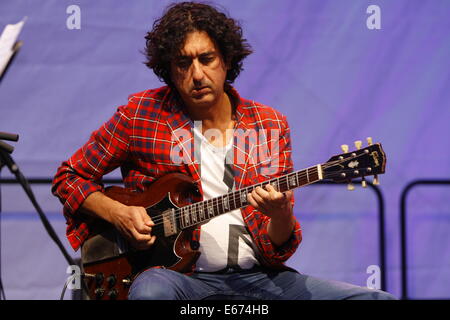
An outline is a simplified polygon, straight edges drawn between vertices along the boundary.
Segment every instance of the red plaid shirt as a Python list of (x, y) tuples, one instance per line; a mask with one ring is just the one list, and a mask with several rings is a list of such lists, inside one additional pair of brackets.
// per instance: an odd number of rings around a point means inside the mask
[[(101, 180), (104, 175), (121, 166), (125, 187), (140, 191), (160, 177), (170, 172), (180, 172), (191, 176), (198, 184), (201, 192), (201, 182), (198, 162), (194, 159), (195, 152), (189, 149), (194, 138), (180, 139), (184, 132), (192, 132), (193, 122), (184, 111), (168, 86), (131, 95), (127, 105), (119, 107), (113, 117), (99, 129), (93, 132), (88, 142), (83, 146), (69, 159), (62, 163), (55, 176), (52, 189), (54, 195), (58, 197), (64, 205), (63, 211), (67, 221), (67, 237), (73, 248), (77, 250), (89, 234), (89, 226), (77, 214), (77, 210), (90, 193), (104, 190)], [(234, 170), (235, 189), (240, 189), (293, 171), (289, 130), (285, 116), (271, 108), (252, 101), (241, 98), (231, 86), (228, 91), (237, 100), (235, 130), (241, 130), (241, 138), (238, 133), (234, 145), (235, 157)], [(289, 240), (280, 247), (275, 247), (268, 236), (267, 229), (269, 218), (249, 205), (241, 209), (244, 220), (256, 245), (269, 264), (280, 264), (289, 258), (295, 251), (301, 241), (301, 230), (298, 221)], [(184, 161), (173, 161), (173, 150), (183, 150)], [(245, 132), (260, 132), (259, 137), (245, 136)], [(194, 233), (194, 240), (200, 240), (200, 226)], [(277, 144), (278, 148), (270, 148), (272, 143)]]

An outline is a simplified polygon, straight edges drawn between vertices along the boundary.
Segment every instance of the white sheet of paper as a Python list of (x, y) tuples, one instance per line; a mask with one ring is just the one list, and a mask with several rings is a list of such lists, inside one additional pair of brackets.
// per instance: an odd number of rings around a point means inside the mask
[(0, 37), (0, 75), (2, 75), (10, 59), (13, 54), (13, 48), (15, 44), (23, 26), (26, 20), (26, 16), (23, 20), (15, 24), (8, 24), (4, 29)]

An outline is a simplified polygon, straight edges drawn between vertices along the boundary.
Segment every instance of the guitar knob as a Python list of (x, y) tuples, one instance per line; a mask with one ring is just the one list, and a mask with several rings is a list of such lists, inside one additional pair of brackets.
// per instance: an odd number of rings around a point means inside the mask
[(347, 190), (352, 191), (355, 189), (354, 185), (351, 183), (350, 182), (347, 186)]
[(108, 276), (106, 280), (107, 283), (109, 287), (113, 287), (116, 283), (116, 279), (115, 275), (111, 274), (113, 275)]
[(360, 140), (358, 140), (354, 142), (355, 146), (357, 150), (360, 150), (362, 146), (362, 141)]
[(342, 147), (341, 148), (344, 153), (347, 153), (349, 149), (348, 145), (344, 144), (340, 146)]
[(104, 276), (103, 273), (97, 273), (99, 274), (95, 274), (95, 281), (97, 285), (97, 286), (101, 286), (104, 280)]
[(99, 288), (95, 289), (94, 293), (97, 300), (99, 300), (103, 297), (105, 290), (102, 288)]
[(191, 249), (194, 250), (194, 251), (199, 249), (200, 245), (199, 241), (192, 240), (190, 243)]
[(118, 295), (118, 291), (115, 289), (113, 289), (109, 291), (107, 295), (108, 295), (108, 296), (111, 300), (115, 300), (116, 299)]
[(371, 137), (367, 137), (366, 139), (369, 146), (370, 146), (374, 143), (373, 142)]

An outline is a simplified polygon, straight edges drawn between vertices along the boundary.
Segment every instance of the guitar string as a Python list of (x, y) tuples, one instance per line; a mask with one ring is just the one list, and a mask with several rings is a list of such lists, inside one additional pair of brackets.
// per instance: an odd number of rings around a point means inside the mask
[[(175, 218), (179, 218), (184, 215), (186, 211), (191, 211), (191, 216), (199, 212), (192, 212), (193, 208), (195, 211), (199, 209), (200, 203), (211, 202), (209, 207), (218, 207), (223, 201), (224, 196), (220, 196), (214, 198), (184, 206), (185, 207), (176, 208), (173, 217)], [(304, 172), (301, 173), (301, 171), (312, 169), (316, 169), (316, 166), (299, 171), (293, 172), (284, 176), (276, 178), (270, 180), (278, 180), (278, 185), (285, 187), (289, 187), (288, 183), (288, 179), (296, 175), (298, 181), (305, 177), (314, 173)], [(259, 184), (254, 185), (234, 192), (229, 196), (233, 201), (236, 205), (236, 200), (240, 200), (242, 193), (246, 190), (253, 189), (259, 186), (265, 185), (269, 184), (270, 179)], [(155, 226), (163, 224), (164, 217), (160, 216), (155, 218), (154, 222)], [(324, 170), (335, 165), (341, 161), (337, 160), (322, 166)], [(198, 224), (193, 222), (193, 224), (189, 222), (185, 228), (192, 226)], [(209, 214), (209, 218), (204, 220), (206, 221), (213, 218), (221, 214), (217, 214), (212, 217)], [(242, 204), (235, 209), (246, 206), (249, 204), (242, 206)], [(205, 205), (203, 205), (203, 211), (205, 211)]]
[[(278, 180), (278, 184), (280, 187), (280, 182), (284, 184), (284, 183), (288, 183), (287, 179), (293, 176), (297, 175), (297, 181), (309, 175), (308, 169), (316, 169), (318, 166), (314, 166), (298, 171), (293, 172), (281, 177), (271, 179), (255, 185), (236, 191), (232, 193), (233, 201), (236, 205), (236, 200), (240, 200), (243, 191), (249, 189), (253, 189), (259, 186), (266, 185), (272, 180)], [(176, 208), (174, 213), (173, 218), (177, 219), (184, 215), (183, 211), (191, 211), (190, 217), (193, 214), (197, 215), (197, 211), (200, 203), (204, 203), (210, 201), (212, 207), (217, 206), (218, 209), (221, 201), (223, 203), (224, 195), (207, 200), (187, 205), (183, 207)], [(350, 160), (347, 158), (330, 161), (321, 165), (322, 169), (325, 170), (341, 163)], [(163, 224), (164, 217), (160, 216), (159, 217), (155, 217), (154, 226), (155, 227)], [(368, 155), (365, 153), (361, 153), (352, 158), (353, 161), (360, 157)], [(349, 172), (354, 172), (354, 169), (344, 169), (346, 170), (341, 170), (339, 174)], [(183, 228), (187, 228), (195, 225), (199, 223), (187, 223), (187, 225)], [(205, 221), (213, 218), (221, 214), (217, 214), (212, 217), (205, 219)], [(248, 205), (249, 204), (242, 206), (242, 203), (237, 209)], [(203, 205), (203, 212), (205, 209), (205, 205)], [(231, 210), (223, 212), (224, 213), (231, 211)], [(193, 208), (196, 212), (192, 212)], [(300, 186), (296, 186), (296, 188)]]
[[(215, 198), (200, 202), (199, 202), (175, 209), (174, 218), (179, 218), (187, 212), (190, 218), (183, 228), (187, 228), (198, 224), (197, 220), (193, 223), (192, 215), (198, 215), (200, 222), (206, 221), (224, 213), (234, 210), (234, 209), (225, 209), (222, 205), (222, 213), (216, 214), (211, 217), (211, 215), (206, 219), (202, 219), (198, 212), (201, 203), (206, 203), (204, 202), (210, 201), (211, 203), (210, 207), (216, 207), (220, 212), (219, 206), (223, 200), (223, 195)], [(267, 181), (263, 182), (263, 183), (235, 191), (231, 196), (235, 206), (236, 206), (236, 200), (239, 200), (244, 190), (254, 188), (261, 185), (268, 184)], [(280, 189), (286, 188), (286, 192), (289, 188), (288, 178), (292, 177), (296, 173), (292, 173), (280, 178), (278, 182)], [(155, 227), (163, 224), (162, 220), (165, 219), (162, 217), (156, 217), (155, 222)], [(236, 209), (247, 206), (249, 204), (243, 205), (240, 201), (239, 204), (235, 209)], [(345, 169), (345, 170), (340, 172), (352, 172), (353, 170)], [(298, 178), (304, 177), (306, 175), (304, 174), (298, 176)], [(205, 205), (203, 205), (202, 211), (205, 211)], [(294, 188), (305, 185), (306, 184), (298, 185)], [(335, 177), (339, 174), (334, 174)], [(330, 175), (331, 178), (334, 175)], [(203, 216), (207, 217), (205, 214)]]
[[(184, 215), (183, 211), (192, 211), (192, 209), (199, 206), (199, 203), (203, 203), (210, 202), (210, 207), (214, 208), (219, 206), (223, 200), (223, 195), (217, 197), (200, 202), (195, 203), (187, 205), (183, 207), (177, 208), (175, 209), (174, 218), (178, 218)], [(241, 195), (245, 190), (249, 189), (253, 189), (258, 186), (267, 185), (269, 180), (268, 180), (258, 184), (247, 187), (243, 189), (237, 190), (227, 195), (232, 199), (232, 200), (236, 205), (237, 199), (240, 204)], [(279, 184), (287, 182), (287, 177), (300, 173), (301, 172), (293, 172), (282, 177), (273, 179), (275, 180), (279, 179)], [(164, 217), (158, 216), (152, 221), (156, 224), (154, 226), (163, 224)], [(298, 175), (297, 180), (301, 180), (303, 178), (307, 177), (308, 173), (303, 173), (300, 175)], [(219, 214), (209, 218), (211, 219), (219, 215)], [(205, 210), (205, 205), (203, 205), (203, 210)]]
[[(173, 218), (179, 218), (186, 213), (182, 211), (191, 211), (191, 216), (193, 214), (197, 215), (200, 204), (201, 203), (211, 202), (209, 207), (217, 208), (223, 203), (224, 195), (217, 197), (200, 202), (195, 203), (184, 206), (185, 207), (176, 208), (174, 213)], [(311, 169), (315, 169), (318, 167), (314, 166), (300, 171), (290, 173), (284, 176), (276, 178), (270, 180), (278, 180), (278, 186), (289, 187), (288, 177), (289, 178), (296, 176), (298, 181), (315, 173), (304, 172), (300, 172)], [(240, 200), (243, 192), (248, 189), (253, 189), (257, 187), (269, 184), (270, 179), (259, 184), (254, 185), (243, 189), (232, 192), (229, 196), (236, 205), (236, 200)], [(342, 160), (336, 160), (321, 166), (325, 170), (339, 163)], [(159, 216), (153, 221), (155, 225), (153, 227), (163, 224), (164, 217)], [(199, 223), (188, 223), (185, 228), (195, 225)], [(221, 214), (217, 214), (212, 217), (209, 214), (209, 218), (204, 220), (206, 221), (213, 218)], [(235, 209), (249, 205), (242, 206), (242, 204)], [(203, 211), (205, 211), (205, 205), (203, 205)], [(197, 212), (192, 212), (192, 209)], [(230, 203), (230, 199), (228, 202)]]

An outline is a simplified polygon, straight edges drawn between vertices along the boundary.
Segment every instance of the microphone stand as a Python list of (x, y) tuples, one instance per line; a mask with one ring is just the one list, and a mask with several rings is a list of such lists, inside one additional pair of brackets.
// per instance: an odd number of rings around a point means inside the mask
[(2, 148), (0, 148), (0, 160), (2, 164), (7, 166), (12, 174), (14, 174), (17, 180), (20, 184), (29, 198), (38, 213), (41, 220), (50, 236), (61, 250), (68, 263), (71, 265), (75, 265), (76, 264), (70, 255), (68, 254), (48, 220), (39, 205), (27, 180), (22, 173), (19, 168), (13, 160), (10, 154)]
[[(3, 159), (3, 152), (7, 153), (8, 154), (13, 152), (14, 148), (10, 145), (0, 140), (0, 177), (1, 175), (1, 171), (3, 167), (6, 163)], [(2, 281), (1, 272), (1, 214), (2, 210), (1, 193), (1, 188), (0, 190), (0, 300), (6, 300), (6, 298)], [(4, 139), (8, 140), (17, 141), (18, 139), (18, 135), (9, 134), (9, 133), (0, 132), (0, 139)]]
[[(35, 208), (48, 234), (56, 244), (69, 264), (70, 265), (76, 265), (76, 264), (72, 257), (68, 254), (38, 203), (27, 180), (21, 172), (18, 166), (14, 162), (10, 154), (14, 151), (14, 147), (1, 140), (17, 141), (19, 135), (2, 132), (0, 132), (0, 174), (3, 167), (7, 166), (13, 175), (14, 174), (17, 180), (21, 185), (27, 195)], [(13, 53), (4, 70), (0, 75), (0, 83), (1, 83), (13, 61), (14, 61), (23, 44), (23, 41), (17, 41), (13, 47)], [(1, 238), (0, 241), (0, 299), (6, 299), (5, 297), (3, 285), (1, 279)], [(85, 281), (81, 281), (82, 286), (88, 297), (88, 290)], [(1, 221), (1, 192), (0, 194), (0, 223)]]
[[(16, 41), (12, 49), (13, 53), (4, 69), (0, 74), (0, 83), (1, 83), (10, 67), (18, 54), (23, 44), (23, 41)], [(15, 149), (12, 146), (0, 140), (0, 174), (1, 176), (1, 171), (3, 167), (6, 163), (3, 159), (3, 152), (11, 153)], [(0, 240), (0, 300), (6, 300), (1, 274), (1, 237)], [(19, 140), (18, 139), (18, 135), (11, 134), (0, 132), (0, 139), (15, 141)], [(1, 221), (1, 210), (2, 212), (1, 203), (1, 191), (0, 194), (0, 223)], [(0, 231), (1, 236), (1, 229)], [(1, 228), (1, 223), (0, 227)]]
[[(20, 184), (31, 202), (38, 213), (39, 217), (43, 224), (47, 232), (51, 238), (56, 244), (62, 253), (66, 260), (69, 265), (77, 265), (73, 259), (68, 253), (58, 237), (56, 233), (38, 203), (34, 195), (29, 183), (22, 173), (17, 165), (14, 161), (10, 154), (14, 148), (8, 144), (4, 142), (0, 141), (0, 171), (3, 166), (7, 166), (11, 173), (15, 176), (17, 180)], [(83, 288), (87, 293), (87, 288), (85, 282), (81, 281)], [(1, 278), (0, 280), (0, 286), (1, 284)]]

